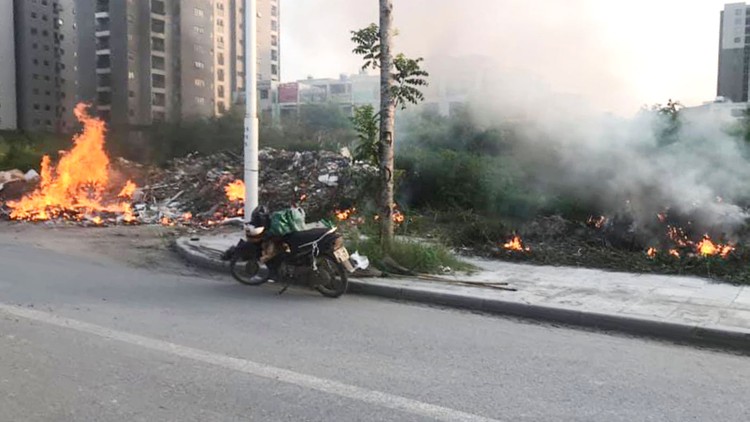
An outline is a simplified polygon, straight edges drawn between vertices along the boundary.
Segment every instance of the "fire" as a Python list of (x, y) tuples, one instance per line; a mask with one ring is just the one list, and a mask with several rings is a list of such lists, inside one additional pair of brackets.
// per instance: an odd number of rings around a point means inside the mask
[(236, 180), (225, 187), (226, 197), (231, 201), (244, 202), (246, 197), (245, 196), (245, 183), (241, 180)]
[[(106, 128), (104, 122), (88, 114), (86, 110), (87, 105), (82, 103), (77, 105), (74, 111), (76, 117), (83, 125), (83, 132), (73, 138), (73, 149), (62, 154), (56, 166), (52, 165), (50, 157), (45, 156), (41, 162), (40, 183), (36, 190), (18, 201), (12, 201), (7, 204), (11, 210), (10, 219), (41, 221), (59, 217), (78, 220), (84, 215), (95, 215), (105, 212), (123, 214), (129, 210), (130, 204), (114, 202), (105, 203), (103, 196), (109, 185), (110, 160), (104, 149)], [(130, 181), (120, 193), (135, 192), (135, 185)]]
[(405, 222), (406, 218), (405, 216), (399, 209), (395, 210), (393, 215), (392, 218), (394, 223), (398, 224), (402, 224)]
[(670, 251), (669, 249), (669, 255), (679, 259), (681, 256), (679, 252), (675, 249), (671, 249)]
[(340, 221), (345, 221), (350, 219), (356, 212), (356, 208), (350, 208), (352, 209), (338, 210), (334, 211), (336, 218)]
[(123, 198), (132, 199), (133, 195), (134, 194), (137, 187), (132, 181), (128, 180), (123, 188), (118, 195), (118, 197)]
[(514, 235), (512, 239), (503, 245), (504, 248), (510, 251), (525, 252), (530, 252), (530, 248), (524, 246), (523, 242), (520, 236)]
[(91, 220), (92, 223), (96, 225), (102, 225), (103, 223), (103, 221), (101, 217), (99, 216), (97, 216), (92, 219)]
[(652, 247), (650, 247), (647, 251), (646, 253), (649, 258), (655, 258), (657, 255), (658, 251), (656, 248)]
[(667, 234), (672, 241), (676, 244), (681, 247), (685, 247), (692, 243), (688, 238), (683, 229), (676, 227), (672, 226), (668, 226)]
[(192, 220), (193, 219), (193, 215), (191, 212), (187, 212), (182, 215), (181, 220), (188, 222)]
[(732, 245), (725, 245), (717, 244), (712, 241), (707, 234), (696, 246), (696, 250), (704, 257), (709, 256), (714, 256), (718, 255), (723, 258), (727, 258), (735, 249)]

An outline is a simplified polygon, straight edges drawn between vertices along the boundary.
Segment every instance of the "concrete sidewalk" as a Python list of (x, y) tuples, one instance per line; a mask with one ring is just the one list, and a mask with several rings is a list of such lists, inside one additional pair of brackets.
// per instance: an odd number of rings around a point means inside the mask
[[(351, 279), (350, 292), (419, 302), (580, 326), (619, 331), (678, 341), (722, 346), (750, 350), (750, 288), (716, 283), (699, 278), (618, 273), (576, 268), (535, 266), (483, 260), (469, 260), (483, 270), (470, 276), (440, 277), (441, 281), (425, 281), (405, 278)], [(222, 271), (227, 271), (227, 265), (219, 259), (221, 253), (239, 240), (240, 234), (191, 238), (181, 238), (176, 241), (176, 250), (185, 258), (196, 265)], [(508, 283), (519, 291), (503, 291), (481, 286), (467, 286), (464, 282)]]

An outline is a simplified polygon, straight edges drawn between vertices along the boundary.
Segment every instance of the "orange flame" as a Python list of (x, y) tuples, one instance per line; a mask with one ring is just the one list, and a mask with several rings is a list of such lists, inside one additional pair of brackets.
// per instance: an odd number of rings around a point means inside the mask
[(183, 214), (181, 218), (183, 221), (188, 222), (192, 220), (193, 219), (193, 215), (191, 212), (187, 212)]
[(524, 246), (523, 242), (520, 236), (514, 235), (512, 239), (503, 245), (504, 248), (510, 251), (525, 252), (529, 252), (530, 248)]
[(352, 208), (350, 209), (340, 210), (336, 210), (334, 211), (336, 218), (340, 221), (346, 221), (356, 213), (356, 208)]
[(118, 203), (110, 204), (102, 204), (102, 196), (107, 188), (109, 180), (109, 159), (104, 149), (106, 127), (104, 122), (89, 115), (86, 110), (87, 104), (79, 103), (74, 110), (74, 114), (83, 125), (83, 132), (73, 138), (73, 149), (62, 154), (56, 167), (52, 166), (50, 157), (46, 156), (42, 159), (40, 175), (41, 181), (36, 190), (18, 201), (12, 201), (7, 204), (11, 210), (10, 217), (14, 219), (40, 221), (58, 217), (62, 217), (80, 220), (80, 216), (87, 214), (95, 214), (103, 212), (123, 213), (129, 208), (129, 204)]
[(681, 256), (679, 252), (675, 249), (671, 249), (670, 251), (669, 249), (669, 255), (674, 257), (676, 258), (680, 258)]
[(225, 187), (226, 197), (231, 201), (244, 202), (246, 197), (245, 196), (245, 183), (241, 180), (236, 180)]
[(647, 251), (646, 253), (649, 258), (655, 258), (658, 252), (656, 248), (652, 247), (650, 247)]
[(129, 180), (128, 180), (118, 195), (118, 197), (123, 198), (132, 199), (133, 196), (137, 187), (136, 184)]
[(406, 218), (404, 214), (399, 210), (397, 209), (398, 210), (394, 210), (394, 213), (392, 217), (394, 223), (398, 224), (402, 224), (405, 222)]
[(696, 246), (697, 251), (704, 257), (709, 256), (720, 256), (723, 258), (727, 258), (735, 249), (732, 245), (725, 245), (717, 244), (712, 241), (707, 234)]

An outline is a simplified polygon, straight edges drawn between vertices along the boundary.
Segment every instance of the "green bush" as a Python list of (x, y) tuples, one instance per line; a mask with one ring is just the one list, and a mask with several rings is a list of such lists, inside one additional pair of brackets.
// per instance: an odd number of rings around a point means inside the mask
[[(391, 251), (386, 256), (410, 272), (428, 274), (440, 274), (447, 267), (455, 271), (470, 271), (476, 269), (471, 265), (461, 260), (457, 257), (447, 248), (439, 244), (425, 243), (414, 240), (405, 240), (398, 238), (391, 244)], [(376, 267), (387, 272), (394, 271), (382, 249), (377, 238), (371, 237), (366, 238), (354, 236), (347, 246), (351, 252), (357, 251), (361, 254), (367, 256)]]

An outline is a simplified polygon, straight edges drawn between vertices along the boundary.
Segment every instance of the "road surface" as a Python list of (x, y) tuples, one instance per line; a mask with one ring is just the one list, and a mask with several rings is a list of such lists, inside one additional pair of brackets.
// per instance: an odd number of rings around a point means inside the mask
[(485, 421), (750, 421), (750, 360), (742, 356), (634, 338), (527, 323), (521, 321), (349, 295), (339, 300), (326, 299), (315, 293), (294, 289), (279, 297), (275, 286), (255, 288), (241, 286), (222, 276), (139, 269), (108, 256), (80, 252), (72, 243), (55, 248), (55, 240), (36, 246), (0, 236), (0, 421)]

